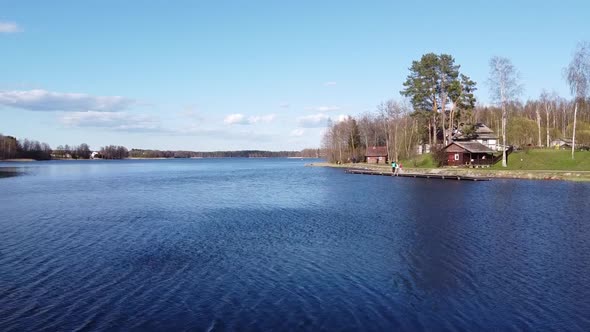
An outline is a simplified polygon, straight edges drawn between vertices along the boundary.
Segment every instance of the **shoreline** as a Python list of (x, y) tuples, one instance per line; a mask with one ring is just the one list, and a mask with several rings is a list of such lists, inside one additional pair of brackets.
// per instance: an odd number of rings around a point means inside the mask
[(159, 160), (192, 159), (230, 159), (234, 158), (249, 159), (279, 159), (283, 158), (288, 159), (319, 159), (312, 157), (188, 157), (184, 158), (166, 157), (156, 157), (152, 158), (146, 157), (127, 157), (129, 158), (113, 159), (98, 158), (90, 159), (85, 159), (81, 158), (77, 159), (67, 158), (57, 158), (46, 160), (39, 160), (23, 158), (11, 159), (0, 159), (0, 162), (32, 162), (55, 161), (82, 161), (105, 160)]
[(34, 159), (22, 158), (17, 158), (15, 159), (0, 159), (0, 162), (35, 162), (38, 161)]
[[(545, 170), (502, 170), (482, 168), (476, 169), (468, 168), (407, 168), (403, 167), (402, 171), (421, 174), (431, 174), (455, 176), (456, 175), (478, 177), (504, 179), (548, 180), (559, 181), (590, 182), (590, 171)], [(373, 170), (382, 171), (392, 171), (388, 165), (379, 165), (362, 163), (354, 164), (344, 164), (338, 165), (325, 162), (306, 164), (306, 166), (313, 167), (327, 167), (332, 168), (355, 169)]]

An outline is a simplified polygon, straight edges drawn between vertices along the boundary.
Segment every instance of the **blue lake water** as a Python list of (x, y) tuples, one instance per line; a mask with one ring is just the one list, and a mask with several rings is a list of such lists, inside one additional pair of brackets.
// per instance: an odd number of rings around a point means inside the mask
[(337, 169), (303, 167), (307, 161), (288, 159), (207, 159), (199, 160), (105, 161), (65, 161), (1, 164), (25, 172), (18, 176), (0, 178), (0, 331), (80, 330), (249, 331), (330, 330), (334, 331), (451, 330), (521, 330), (590, 331), (590, 185), (582, 183), (509, 180), (466, 182), (351, 175)]

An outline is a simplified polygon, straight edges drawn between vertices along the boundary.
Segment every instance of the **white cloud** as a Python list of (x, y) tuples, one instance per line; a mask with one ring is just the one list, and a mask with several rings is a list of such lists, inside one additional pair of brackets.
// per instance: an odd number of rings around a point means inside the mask
[(10, 22), (4, 22), (0, 21), (0, 33), (14, 33), (22, 31), (22, 30), (16, 23)]
[(333, 81), (327, 81), (329, 82), (324, 82), (324, 84), (322, 85), (327, 86), (333, 86), (337, 85), (337, 82)]
[(269, 123), (273, 121), (276, 117), (276, 115), (274, 114), (267, 114), (269, 115), (256, 116), (252, 116), (248, 118), (248, 122), (251, 124), (262, 123)]
[(304, 135), (305, 133), (305, 129), (301, 128), (297, 128), (293, 130), (292, 130), (290, 134), (290, 136), (295, 137), (300, 137)]
[(247, 118), (242, 114), (238, 114), (240, 113), (236, 114), (231, 114), (225, 117), (224, 119), (224, 123), (229, 125), (238, 124), (248, 124)]
[(139, 131), (144, 132), (164, 131), (160, 125), (159, 119), (154, 117), (143, 114), (133, 114), (125, 112), (106, 112), (88, 111), (86, 112), (72, 112), (63, 114), (60, 119), (63, 124), (69, 127), (87, 127), (104, 128), (117, 131), (124, 131), (135, 132)]
[(336, 122), (340, 122), (344, 121), (350, 117), (342, 114), (334, 117), (329, 116), (324, 113), (319, 113), (317, 114), (299, 117), (297, 120), (298, 127), (303, 128), (319, 128), (326, 127), (329, 121)]
[(254, 116), (246, 117), (245, 115), (238, 113), (228, 115), (224, 119), (224, 123), (230, 125), (238, 124), (243, 125), (248, 125), (260, 123), (270, 123), (276, 118), (276, 114), (271, 114), (258, 116)]
[(53, 92), (37, 89), (35, 90), (11, 91), (0, 91), (0, 105), (23, 109), (33, 111), (57, 111), (74, 112), (91, 111), (112, 112), (124, 110), (134, 104), (134, 100), (118, 96), (92, 96), (87, 94), (75, 93), (67, 93)]
[(240, 141), (267, 142), (273, 139), (271, 135), (266, 133), (262, 133), (258, 130), (238, 130), (231, 128), (214, 128), (206, 127), (201, 124), (194, 123), (186, 125), (183, 127), (170, 128), (164, 127), (158, 117), (145, 114), (138, 114), (126, 112), (103, 112), (90, 111), (86, 112), (75, 112), (63, 113), (59, 119), (62, 124), (68, 127), (75, 128), (95, 128), (112, 131), (134, 133), (154, 133), (174, 136), (213, 137), (227, 141)]
[(327, 126), (328, 121), (330, 118), (328, 115), (321, 113), (317, 114), (299, 117), (297, 120), (298, 124), (299, 127), (308, 128), (316, 128), (323, 127)]
[(335, 122), (342, 122), (347, 120), (351, 117), (350, 116), (342, 114), (339, 115), (339, 116), (333, 119), (331, 119)]
[(336, 111), (340, 110), (340, 107), (336, 106), (317, 106), (315, 107), (310, 107), (306, 108), (306, 110), (310, 110), (318, 112), (327, 112)]

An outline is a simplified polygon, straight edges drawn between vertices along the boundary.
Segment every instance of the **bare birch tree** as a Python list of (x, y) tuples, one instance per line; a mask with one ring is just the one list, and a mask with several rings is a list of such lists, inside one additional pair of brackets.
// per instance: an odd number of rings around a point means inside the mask
[(519, 82), (519, 74), (517, 70), (509, 59), (504, 57), (495, 56), (490, 59), (490, 76), (488, 81), (490, 88), (492, 99), (498, 103), (502, 109), (502, 121), (501, 128), (503, 149), (502, 166), (507, 168), (506, 139), (507, 107), (508, 103), (514, 100), (522, 92), (522, 87)]
[[(546, 147), (549, 148), (550, 146), (550, 131), (549, 127), (550, 121), (550, 115), (552, 112), (557, 101), (558, 97), (556, 92), (554, 92), (550, 95), (547, 91), (543, 90), (540, 97), (541, 102), (545, 111), (546, 121)], [(553, 116), (553, 128), (555, 128), (555, 113)]]
[(565, 71), (565, 77), (574, 98), (574, 110), (572, 142), (572, 159), (574, 159), (575, 147), (576, 125), (576, 121), (579, 102), (586, 98), (590, 84), (590, 42), (582, 42), (577, 46), (572, 59)]
[(536, 103), (535, 108), (535, 112), (537, 125), (538, 131), (538, 137), (537, 146), (540, 147), (542, 146), (541, 129), (541, 116), (539, 108), (540, 107), (539, 103)]
[(387, 114), (389, 119), (392, 124), (392, 135), (391, 140), (393, 148), (393, 159), (391, 160), (399, 161), (399, 157), (400, 141), (398, 134), (399, 124), (402, 113), (402, 109), (401, 105), (397, 102), (393, 100), (389, 100), (387, 104)]

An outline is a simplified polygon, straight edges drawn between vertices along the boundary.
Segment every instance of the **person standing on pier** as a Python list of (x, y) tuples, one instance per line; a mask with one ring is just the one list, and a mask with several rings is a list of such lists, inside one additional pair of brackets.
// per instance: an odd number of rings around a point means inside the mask
[(392, 172), (395, 176), (396, 172), (397, 164), (394, 159), (391, 164), (392, 170)]

